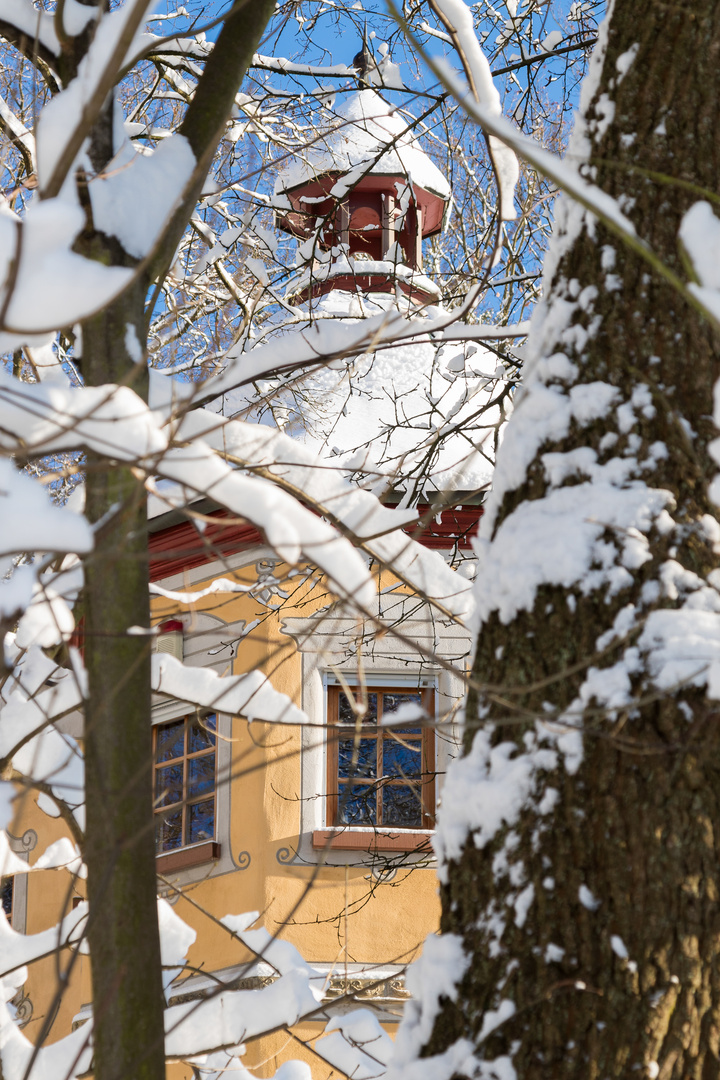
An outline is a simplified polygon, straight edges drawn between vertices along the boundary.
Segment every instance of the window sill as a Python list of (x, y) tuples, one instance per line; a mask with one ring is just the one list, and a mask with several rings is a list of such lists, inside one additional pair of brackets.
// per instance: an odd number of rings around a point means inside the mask
[(431, 854), (430, 840), (432, 831), (376, 830), (334, 829), (314, 830), (312, 840), (314, 850), (328, 848), (335, 850), (406, 852), (425, 850)]
[(156, 856), (156, 869), (158, 873), (164, 874), (187, 869), (206, 863), (219, 860), (222, 846), (216, 841), (205, 841), (205, 842), (188, 847), (164, 853)]

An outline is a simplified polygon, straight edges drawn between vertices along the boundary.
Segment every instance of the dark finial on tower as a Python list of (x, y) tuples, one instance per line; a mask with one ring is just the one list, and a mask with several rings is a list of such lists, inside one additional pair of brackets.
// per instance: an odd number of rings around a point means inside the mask
[(371, 69), (375, 66), (374, 59), (368, 45), (367, 30), (367, 23), (366, 21), (363, 32), (362, 45), (360, 51), (353, 57), (352, 65), (358, 73), (358, 81), (360, 85), (366, 87), (370, 85), (367, 75)]

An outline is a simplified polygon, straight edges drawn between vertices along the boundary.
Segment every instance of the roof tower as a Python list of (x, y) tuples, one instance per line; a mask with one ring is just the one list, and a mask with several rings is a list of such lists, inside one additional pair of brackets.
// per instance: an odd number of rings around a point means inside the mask
[(331, 260), (321, 258), (310, 276), (297, 284), (297, 298), (304, 299), (338, 289), (367, 292), (394, 292), (396, 285), (418, 303), (437, 302), (438, 287), (422, 274), (422, 239), (440, 231), (452, 196), (447, 179), (418, 144), (418, 138), (398, 111), (367, 85), (353, 93), (337, 111), (337, 122), (319, 143), (296, 158), (279, 174), (276, 183), (277, 226), (304, 240), (314, 238), (320, 252), (332, 252)]

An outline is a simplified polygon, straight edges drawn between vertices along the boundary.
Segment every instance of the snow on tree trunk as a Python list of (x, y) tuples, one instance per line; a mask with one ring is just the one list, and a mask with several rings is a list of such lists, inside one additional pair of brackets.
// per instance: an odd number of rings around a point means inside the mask
[[(710, 455), (713, 391), (720, 369), (720, 342), (714, 330), (660, 277), (577, 206), (565, 199), (558, 210), (555, 242), (546, 267), (546, 299), (534, 320), (527, 382), (505, 438), (481, 539), (478, 590), (481, 620), (462, 758), (448, 775), (438, 836), (442, 887), (443, 970), (453, 960), (453, 980), (437, 978), (410, 1012), (399, 1040), (399, 1059), (410, 1062), (403, 1076), (552, 1080), (644, 1076), (676, 1080), (720, 1076), (720, 731), (714, 670), (720, 636), (719, 524), (707, 488), (716, 470)], [(683, 215), (701, 198), (716, 199), (720, 175), (717, 126), (720, 109), (720, 18), (715, 0), (662, 4), (648, 0), (617, 0), (601, 35), (567, 160), (612, 196), (664, 262), (686, 278), (678, 237)]]

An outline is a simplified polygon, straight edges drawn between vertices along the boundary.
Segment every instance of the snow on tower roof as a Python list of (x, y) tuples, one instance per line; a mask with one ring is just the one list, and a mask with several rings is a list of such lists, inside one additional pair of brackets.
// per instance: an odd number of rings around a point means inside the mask
[(343, 177), (332, 190), (331, 194), (341, 198), (367, 171), (377, 175), (405, 175), (415, 184), (447, 201), (451, 198), (450, 187), (444, 175), (421, 148), (416, 134), (408, 130), (408, 126), (397, 110), (372, 89), (363, 89), (352, 94), (336, 112), (338, 122), (319, 143), (294, 158), (278, 175), (275, 189), (277, 194), (290, 190), (319, 176), (335, 172), (343, 173)]
[[(366, 480), (374, 475), (405, 491), (415, 487), (427, 493), (435, 491), (470, 491), (488, 488), (492, 475), (496, 434), (503, 421), (499, 392), (509, 376), (495, 353), (480, 342), (456, 343), (430, 340), (423, 332), (423, 319), (417, 319), (418, 336), (293, 375), (284, 383), (262, 389), (273, 401), (272, 420), (266, 415), (264, 423), (275, 423), (306, 446), (315, 449), (321, 460), (330, 456), (334, 464)], [(352, 328), (360, 319), (413, 308), (407, 298), (380, 293), (357, 295), (335, 289), (314, 301), (314, 314), (321, 322), (330, 319), (336, 324), (338, 351), (342, 351), (343, 330)], [(256, 398), (247, 385), (226, 393), (218, 408), (227, 416), (249, 416)], [(291, 354), (293, 329), (283, 334)], [(308, 323), (295, 328), (306, 332)]]

